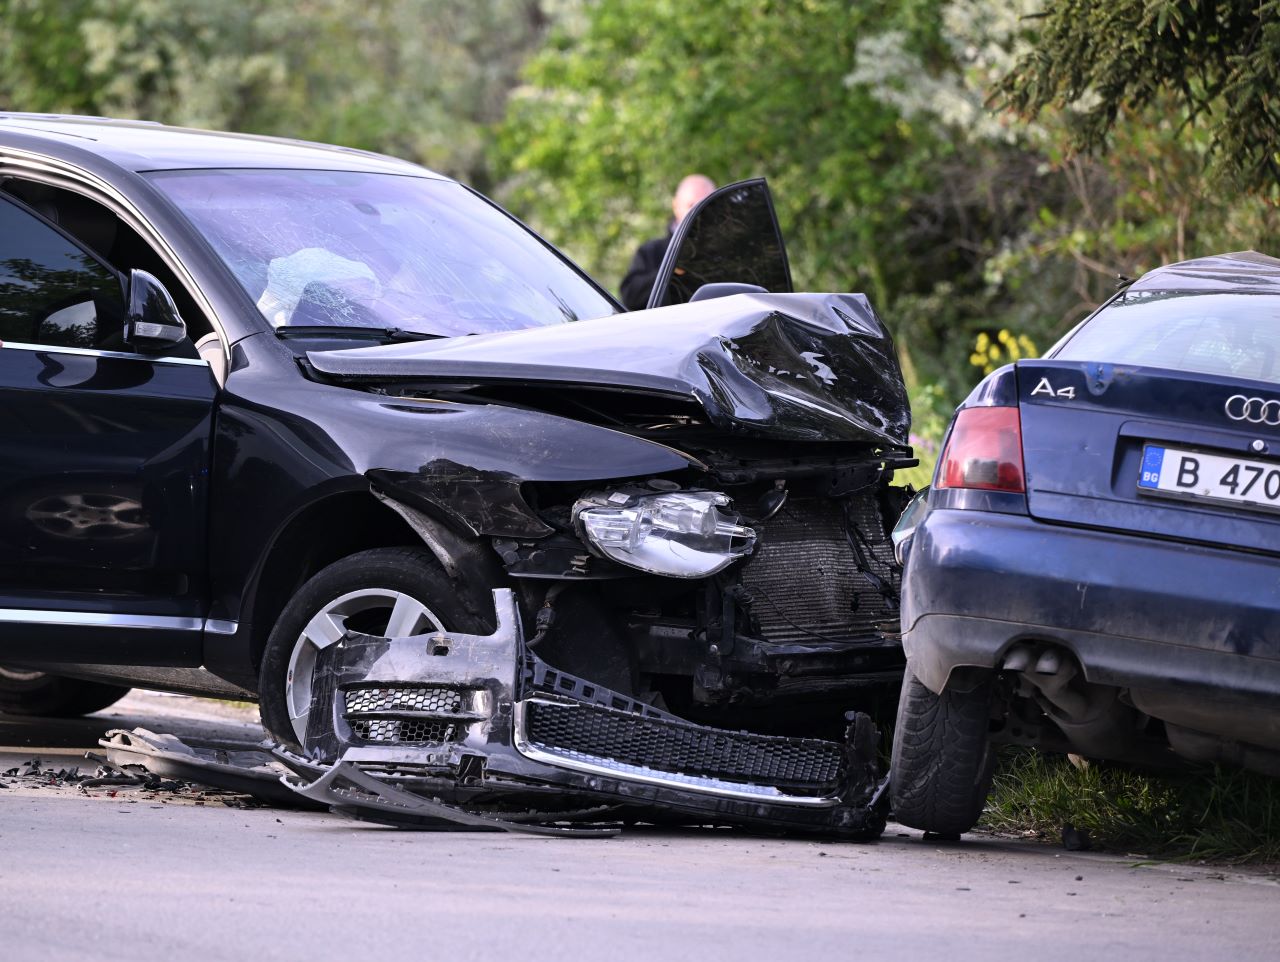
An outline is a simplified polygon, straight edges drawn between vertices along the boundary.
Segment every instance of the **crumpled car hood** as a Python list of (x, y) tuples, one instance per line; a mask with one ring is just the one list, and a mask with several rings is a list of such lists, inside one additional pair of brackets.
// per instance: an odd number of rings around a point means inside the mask
[(906, 445), (910, 423), (909, 405), (892, 338), (863, 294), (801, 293), (793, 294), (745, 294), (573, 323), (511, 332), (307, 354), (313, 369), (335, 379), (477, 385), (493, 383), (554, 385), (629, 390), (696, 399), (712, 424), (730, 433), (797, 441), (862, 441), (879, 444)]

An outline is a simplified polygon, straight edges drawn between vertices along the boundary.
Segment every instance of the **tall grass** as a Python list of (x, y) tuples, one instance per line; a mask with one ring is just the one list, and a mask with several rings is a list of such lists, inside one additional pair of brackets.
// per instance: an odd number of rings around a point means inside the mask
[(1043, 832), (1056, 836), (1067, 822), (1087, 831), (1096, 844), (1108, 850), (1168, 859), (1200, 859), (1235, 862), (1280, 862), (1280, 780), (1234, 769), (1218, 768), (1173, 775), (1148, 775), (1096, 762), (1079, 769), (1064, 758), (1023, 749), (1008, 749), (1002, 756), (982, 823), (998, 830)]

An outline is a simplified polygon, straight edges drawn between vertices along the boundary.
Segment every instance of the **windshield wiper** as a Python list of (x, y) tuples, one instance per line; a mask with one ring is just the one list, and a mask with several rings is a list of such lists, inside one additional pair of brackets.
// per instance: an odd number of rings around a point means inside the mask
[(349, 327), (334, 325), (284, 325), (275, 329), (277, 337), (284, 338), (311, 337), (359, 338), (385, 340), (395, 342), (417, 341), (443, 338), (448, 335), (435, 334), (396, 328), (366, 327)]

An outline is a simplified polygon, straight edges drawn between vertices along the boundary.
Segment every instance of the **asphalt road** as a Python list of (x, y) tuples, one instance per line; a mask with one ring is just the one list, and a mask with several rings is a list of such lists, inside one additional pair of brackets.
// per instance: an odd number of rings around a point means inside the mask
[[(276, 959), (557, 960), (884, 959), (1156, 960), (1216, 958), (1274, 960), (1280, 935), (1280, 882), (1272, 875), (1200, 865), (1142, 865), (1136, 857), (1068, 852), (1042, 842), (974, 835), (955, 845), (937, 845), (892, 824), (882, 842), (865, 844), (758, 839), (721, 831), (636, 830), (608, 840), (575, 840), (453, 833), (402, 833), (321, 814), (227, 807), (221, 798), (40, 785), (29, 779), (0, 776), (0, 959), (253, 960)], [(81, 758), (105, 729), (118, 727), (231, 736), (254, 732), (256, 715), (248, 709), (168, 696), (134, 694), (113, 709), (83, 721), (0, 722), (0, 772), (38, 755), (46, 767), (94, 766)]]

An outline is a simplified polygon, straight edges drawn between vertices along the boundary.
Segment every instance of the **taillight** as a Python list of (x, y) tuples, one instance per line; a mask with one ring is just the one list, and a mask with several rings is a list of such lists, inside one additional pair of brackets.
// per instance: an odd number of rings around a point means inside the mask
[(972, 407), (958, 412), (950, 437), (941, 457), (937, 487), (981, 489), (1025, 493), (1019, 411), (1017, 407)]

